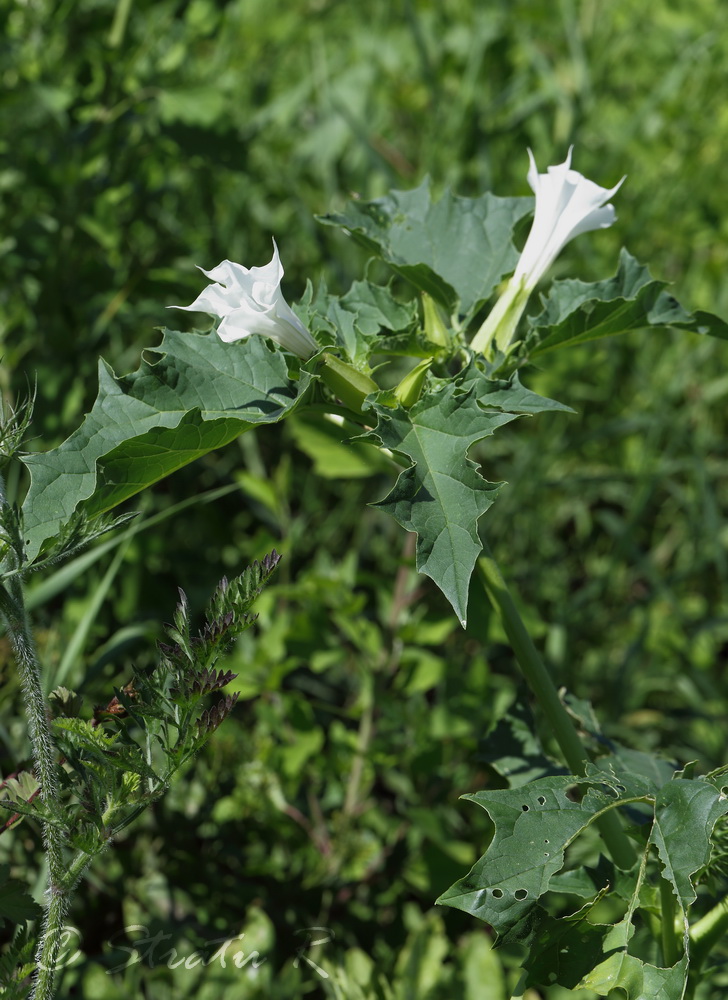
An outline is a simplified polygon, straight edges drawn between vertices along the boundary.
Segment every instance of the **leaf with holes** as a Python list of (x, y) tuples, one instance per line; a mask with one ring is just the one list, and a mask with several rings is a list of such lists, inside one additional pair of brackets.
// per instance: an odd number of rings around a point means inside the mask
[[(686, 777), (692, 769), (677, 771), (667, 782), (661, 761), (649, 767), (644, 754), (635, 759), (639, 770), (629, 771), (631, 756), (626, 752), (623, 758), (615, 754), (587, 767), (586, 778), (548, 776), (519, 788), (482, 792), (466, 796), (486, 808), (495, 826), (494, 837), (484, 857), (437, 901), (467, 911), (492, 925), (502, 941), (517, 941), (528, 946), (525, 986), (560, 985), (567, 988), (589, 988), (604, 996), (621, 987), (628, 1000), (680, 1000), (685, 990), (690, 962), (687, 908), (696, 898), (694, 878), (710, 862), (712, 833), (717, 820), (728, 813), (728, 797), (718, 779)], [(619, 871), (602, 859), (596, 868), (561, 872), (567, 847), (606, 806), (640, 806), (635, 833), (643, 844), (640, 861), (630, 871)], [(674, 964), (662, 967), (644, 959), (635, 947), (635, 914), (640, 905), (654, 910), (660, 878), (668, 882), (677, 904), (681, 939)], [(626, 915), (612, 926), (584, 920), (593, 902), (608, 891), (628, 903)], [(577, 913), (557, 919), (538, 901), (552, 891), (595, 898)], [(654, 868), (647, 882), (648, 863)], [(674, 920), (671, 907), (667, 919)]]
[[(440, 897), (437, 901), (468, 912), (491, 925), (499, 936), (508, 936), (548, 890), (551, 877), (563, 867), (566, 847), (591, 823), (596, 813), (614, 802), (614, 798), (590, 783), (570, 776), (550, 776), (516, 789), (486, 791), (462, 796), (481, 805), (489, 814), (495, 826), (495, 834), (486, 854), (476, 863), (467, 876), (457, 882)], [(567, 793), (577, 785), (585, 791), (579, 801)]]

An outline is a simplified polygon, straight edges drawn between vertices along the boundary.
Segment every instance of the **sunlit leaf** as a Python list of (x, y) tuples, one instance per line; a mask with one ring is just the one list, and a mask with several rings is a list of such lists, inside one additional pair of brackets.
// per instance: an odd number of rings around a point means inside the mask
[(489, 379), (473, 363), (460, 378), (425, 394), (411, 409), (373, 404), (379, 420), (370, 437), (411, 460), (413, 464), (402, 472), (388, 496), (376, 505), (389, 513), (406, 529), (417, 533), (417, 569), (431, 577), (449, 600), (464, 628), (467, 618), (468, 588), (475, 562), (482, 548), (477, 529), (478, 519), (492, 504), (502, 484), (490, 483), (478, 473), (476, 463), (467, 457), (470, 447), (520, 415), (568, 408), (525, 389), (514, 375), (509, 381)]
[(514, 270), (519, 255), (511, 239), (516, 224), (533, 209), (533, 198), (500, 198), (490, 193), (474, 198), (458, 197), (446, 191), (436, 203), (431, 198), (429, 181), (425, 180), (419, 187), (409, 191), (393, 191), (377, 200), (350, 202), (345, 211), (320, 217), (323, 223), (344, 228), (365, 248), (382, 259), (420, 290), (426, 292), (452, 312), (459, 302), (461, 312), (469, 313), (490, 297), (501, 280)]
[(79, 429), (56, 449), (23, 458), (31, 473), (31, 485), (23, 507), (28, 557), (33, 559), (45, 539), (52, 536), (82, 503), (87, 514), (100, 514), (213, 449), (221, 447), (251, 427), (277, 421), (296, 406), (311, 379), (304, 373), (299, 383), (291, 383), (282, 352), (271, 350), (261, 338), (255, 337), (225, 345), (213, 331), (205, 335), (166, 330), (161, 344), (150, 352), (159, 356), (153, 363), (144, 360), (136, 372), (118, 378), (102, 360), (99, 364), (99, 391), (95, 404)]
[(607, 280), (589, 283), (574, 279), (554, 281), (547, 295), (542, 297), (543, 311), (530, 319), (530, 329), (525, 338), (523, 353), (532, 359), (564, 345), (581, 343), (642, 328), (673, 326), (728, 339), (728, 323), (708, 313), (689, 314), (665, 290), (666, 282), (652, 279), (647, 268), (623, 249), (620, 254), (618, 270), (615, 276)]

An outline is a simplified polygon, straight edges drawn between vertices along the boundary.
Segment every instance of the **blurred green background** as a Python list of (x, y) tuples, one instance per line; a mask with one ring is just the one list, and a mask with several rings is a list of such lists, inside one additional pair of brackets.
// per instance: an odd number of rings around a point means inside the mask
[[(622, 243), (674, 288), (683, 305), (728, 314), (728, 227), (722, 153), (728, 146), (728, 33), (715, 0), (573, 0), (368, 0), (236, 0), (0, 0), (0, 339), (0, 388), (12, 402), (38, 382), (32, 450), (56, 445), (74, 429), (95, 396), (99, 353), (120, 373), (137, 368), (141, 350), (158, 342), (154, 327), (202, 321), (164, 307), (191, 301), (202, 287), (199, 271), (227, 257), (249, 265), (267, 262), (275, 235), (286, 270), (285, 293), (294, 302), (311, 279), (343, 293), (367, 262), (361, 251), (313, 216), (431, 177), (436, 192), (526, 194), (527, 146), (542, 170), (574, 145), (574, 167), (607, 188), (628, 174), (615, 200), (619, 222), (570, 244), (555, 273), (595, 280), (613, 273)], [(82, 692), (88, 711), (128, 680), (130, 663), (148, 663), (182, 586), (199, 610), (218, 579), (276, 546), (286, 559), (260, 604), (260, 623), (231, 656), (241, 702), (188, 777), (94, 867), (71, 915), (82, 951), (63, 974), (60, 996), (191, 998), (319, 997), (503, 1000), (517, 978), (518, 952), (491, 952), (487, 929), (432, 901), (483, 852), (488, 818), (457, 796), (496, 781), (480, 755), (488, 728), (518, 694), (514, 659), (476, 594), (465, 634), (429, 581), (414, 575), (411, 544), (395, 523), (363, 505), (385, 494), (392, 478), (364, 454), (345, 451), (301, 419), (251, 434), (162, 483), (131, 506), (143, 512), (132, 533), (30, 589), (49, 689), (61, 682)], [(477, 452), (487, 478), (510, 482), (483, 525), (560, 684), (595, 703), (608, 733), (634, 746), (713, 768), (728, 759), (726, 655), (728, 647), (727, 345), (665, 331), (555, 353), (526, 383), (578, 410), (507, 427)], [(29, 757), (14, 668), (5, 644), (0, 647), (0, 768), (7, 775)], [(0, 838), (0, 856), (20, 875), (40, 871), (39, 833), (23, 824)], [(134, 924), (168, 936), (133, 960)], [(230, 959), (240, 949), (267, 958), (257, 970)], [(244, 934), (221, 961), (212, 958), (223, 939)], [(17, 468), (8, 486), (20, 498), (26, 486)], [(704, 997), (725, 995), (715, 976)], [(298, 954), (307, 940), (331, 939)]]

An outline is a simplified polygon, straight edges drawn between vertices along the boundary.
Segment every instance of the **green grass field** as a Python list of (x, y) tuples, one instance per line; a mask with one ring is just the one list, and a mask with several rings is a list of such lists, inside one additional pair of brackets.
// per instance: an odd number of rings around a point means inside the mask
[[(593, 280), (613, 273), (622, 244), (674, 287), (683, 305), (728, 316), (728, 221), (723, 164), (728, 135), (725, 87), (728, 33), (712, 0), (650, 4), (640, 0), (405, 0), (356, 4), (335, 0), (117, 0), (3, 0), (0, 51), (0, 389), (11, 402), (38, 386), (30, 450), (55, 445), (75, 429), (95, 397), (99, 354), (119, 373), (133, 370), (164, 324), (189, 330), (194, 318), (164, 307), (191, 301), (201, 288), (199, 271), (227, 258), (251, 265), (268, 261), (274, 235), (284, 260), (288, 301), (300, 299), (309, 280), (341, 293), (362, 271), (364, 251), (313, 217), (430, 178), (437, 193), (527, 195), (528, 146), (541, 166), (562, 161), (573, 143), (575, 167), (606, 187), (628, 176), (615, 199), (619, 222), (564, 251), (554, 273)], [(161, 483), (128, 509), (142, 510), (132, 529), (34, 582), (30, 592), (49, 690), (61, 683), (82, 693), (86, 710), (107, 702), (135, 664), (149, 663), (182, 586), (199, 612), (219, 578), (276, 547), (285, 558), (259, 605), (259, 621), (229, 657), (240, 699), (234, 713), (180, 783), (93, 867), (76, 901), (59, 997), (272, 1000), (326, 997), (357, 1000), (508, 1000), (518, 978), (518, 949), (492, 950), (488, 928), (433, 901), (479, 857), (491, 834), (487, 815), (458, 796), (499, 781), (487, 762), (485, 734), (520, 691), (513, 656), (482, 598), (473, 593), (470, 625), (463, 633), (439, 591), (414, 571), (413, 546), (393, 522), (365, 504), (386, 494), (393, 476), (370, 455), (323, 438), (301, 417), (250, 433)], [(639, 332), (547, 356), (523, 381), (576, 410), (517, 423), (473, 451), (487, 479), (510, 483), (481, 523), (559, 684), (594, 705), (608, 735), (707, 771), (728, 760), (728, 415), (728, 344), (688, 334)], [(0, 647), (0, 773), (11, 773), (30, 757), (15, 666), (4, 639)], [(42, 881), (40, 833), (27, 822), (0, 836), (0, 862)], [(727, 950), (724, 946), (698, 1000), (725, 996)], [(7, 478), (10, 495), (20, 500), (28, 486), (17, 465)], [(545, 1000), (572, 995), (552, 987)]]

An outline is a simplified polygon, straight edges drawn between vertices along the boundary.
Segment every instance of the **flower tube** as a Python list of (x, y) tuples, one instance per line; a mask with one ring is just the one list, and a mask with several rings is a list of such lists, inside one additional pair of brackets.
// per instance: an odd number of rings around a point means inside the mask
[(498, 348), (505, 351), (512, 339), (531, 292), (567, 243), (582, 233), (611, 226), (616, 218), (614, 207), (607, 203), (623, 183), (624, 177), (612, 189), (605, 189), (570, 168), (572, 146), (564, 163), (548, 167), (546, 174), (539, 174), (532, 152), (528, 150), (530, 165), (527, 180), (535, 195), (535, 212), (531, 229), (515, 271), (498, 301), (471, 343), (473, 350), (488, 354), (494, 339)]

